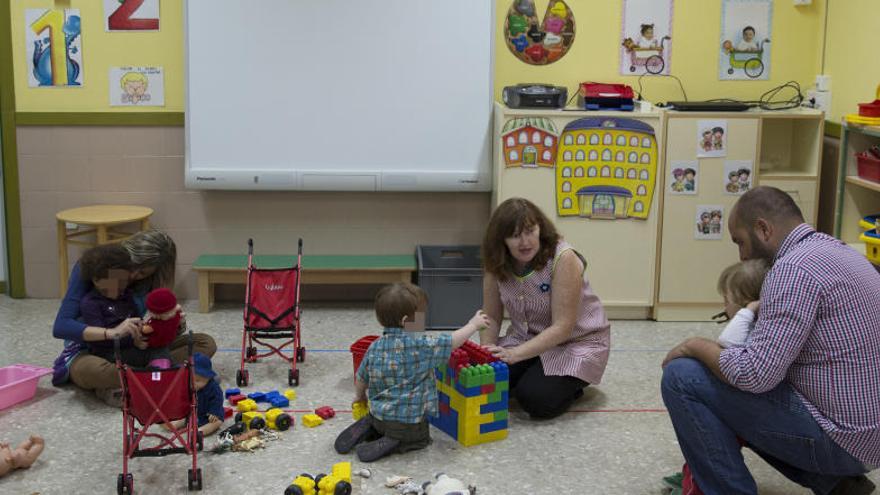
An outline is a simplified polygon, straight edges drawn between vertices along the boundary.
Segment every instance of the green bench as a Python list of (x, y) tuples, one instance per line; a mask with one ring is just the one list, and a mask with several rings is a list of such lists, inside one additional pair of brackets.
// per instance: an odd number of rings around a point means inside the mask
[[(302, 259), (302, 284), (384, 284), (396, 282), (409, 282), (416, 267), (415, 255), (304, 255)], [(199, 312), (209, 312), (214, 302), (214, 285), (219, 284), (246, 284), (247, 255), (226, 255), (206, 254), (199, 256), (192, 267), (198, 274)], [(277, 268), (294, 266), (297, 260), (297, 256), (283, 255), (254, 255), (254, 263), (259, 268)]]

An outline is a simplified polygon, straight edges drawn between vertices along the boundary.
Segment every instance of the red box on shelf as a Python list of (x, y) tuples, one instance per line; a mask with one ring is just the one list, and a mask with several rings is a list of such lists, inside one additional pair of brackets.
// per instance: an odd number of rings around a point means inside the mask
[(880, 158), (875, 157), (874, 155), (866, 151), (867, 152), (857, 153), (856, 155), (858, 172), (858, 176), (863, 179), (880, 183)]

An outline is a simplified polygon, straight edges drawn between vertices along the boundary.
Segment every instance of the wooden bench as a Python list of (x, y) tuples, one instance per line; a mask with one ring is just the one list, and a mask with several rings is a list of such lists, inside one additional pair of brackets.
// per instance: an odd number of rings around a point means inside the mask
[[(302, 284), (384, 284), (396, 282), (409, 282), (413, 273), (416, 269), (415, 255), (304, 255), (302, 259)], [(209, 312), (214, 302), (214, 285), (219, 284), (246, 284), (247, 255), (200, 255), (193, 265), (193, 269), (198, 273), (199, 312)], [(254, 255), (254, 264), (260, 268), (271, 268), (290, 267), (296, 265), (297, 257), (288, 255)]]

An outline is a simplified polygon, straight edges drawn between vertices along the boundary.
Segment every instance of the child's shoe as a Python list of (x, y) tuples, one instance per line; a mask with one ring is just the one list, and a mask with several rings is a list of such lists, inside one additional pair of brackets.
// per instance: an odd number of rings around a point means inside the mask
[(372, 426), (371, 416), (367, 415), (352, 424), (340, 433), (335, 442), (334, 446), (336, 451), (340, 454), (347, 454), (358, 444), (364, 441), (370, 440), (379, 434)]
[(372, 462), (391, 454), (399, 447), (401, 441), (384, 436), (378, 439), (358, 446), (356, 450), (357, 455), (360, 461), (365, 462)]
[(663, 483), (668, 487), (673, 489), (682, 487), (683, 473), (678, 471), (677, 473), (667, 476), (663, 477)]

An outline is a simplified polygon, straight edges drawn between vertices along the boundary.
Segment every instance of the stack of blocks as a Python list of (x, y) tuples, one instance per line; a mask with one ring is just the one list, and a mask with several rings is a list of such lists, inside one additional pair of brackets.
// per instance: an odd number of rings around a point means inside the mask
[(509, 375), (507, 365), (496, 359), (476, 344), (468, 341), (460, 348), (454, 351), (447, 365), (435, 370), (438, 393), (438, 416), (428, 418), (432, 425), (445, 432), (464, 446), (470, 446), (506, 438), (508, 431), (508, 417)]

